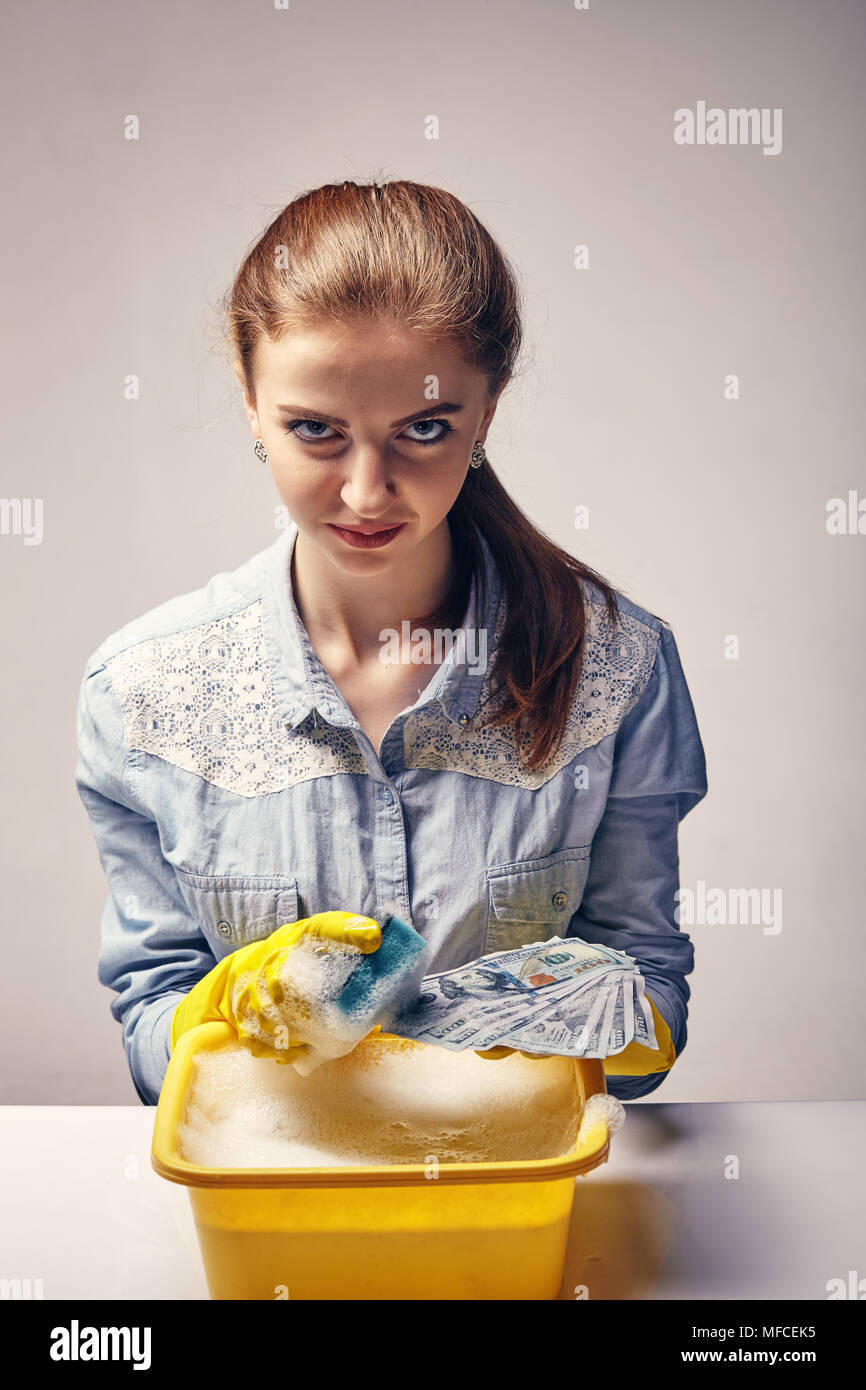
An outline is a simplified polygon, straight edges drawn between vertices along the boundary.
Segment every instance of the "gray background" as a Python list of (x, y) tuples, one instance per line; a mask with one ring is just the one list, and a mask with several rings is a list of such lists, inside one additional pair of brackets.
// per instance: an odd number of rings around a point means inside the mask
[[(826, 502), (865, 487), (862, 371), (864, 48), (866, 9), (861, 3), (633, 3), (443, 0), (434, 5), (292, 2), (289, 11), (242, 1), (7, 5), (2, 18), (5, 319), (3, 497), (44, 499), (43, 543), (0, 535), (5, 667), (2, 685), (3, 1100), (9, 1104), (135, 1102), (108, 991), (95, 979), (99, 921), (107, 887), (75, 782), (75, 701), (86, 655), (123, 622), (239, 563), (274, 539), (275, 489), (256, 459), (215, 310), (243, 255), (276, 211), (303, 189), (343, 178), (403, 177), (447, 187), (473, 207), (513, 260), (526, 290), (524, 373), (505, 395), (487, 443), (493, 466), (540, 527), (674, 627), (707, 753), (710, 794), (681, 825), (682, 886), (782, 889), (782, 931), (764, 935), (760, 924), (696, 925), (688, 1048), (655, 1098), (673, 1101), (857, 1097), (865, 1091), (858, 1002), (864, 970), (863, 733), (864, 536), (827, 534)], [(705, 99), (709, 106), (783, 108), (782, 153), (766, 157), (758, 146), (680, 147), (673, 142), (673, 111)], [(590, 270), (573, 269), (573, 247), (590, 246)], [(124, 377), (141, 377), (141, 400), (124, 400)], [(123, 119), (137, 114), (142, 138), (124, 140)], [(573, 508), (589, 505), (590, 529), (574, 530)], [(740, 400), (724, 399), (726, 374), (739, 375)], [(739, 636), (740, 659), (724, 659), (727, 635)], [(429, 114), (440, 118), (439, 139), (424, 139)]]

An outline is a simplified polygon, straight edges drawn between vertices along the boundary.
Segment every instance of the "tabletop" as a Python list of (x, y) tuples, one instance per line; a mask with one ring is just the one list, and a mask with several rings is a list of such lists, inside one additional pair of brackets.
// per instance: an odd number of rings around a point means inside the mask
[[(576, 1182), (575, 1200), (560, 1299), (825, 1299), (844, 1285), (850, 1298), (866, 1275), (866, 1208), (862, 1196), (866, 1101), (652, 1103), (627, 1104), (625, 1125), (611, 1137), (609, 1161)], [(44, 1299), (208, 1299), (208, 1295), (187, 1190), (158, 1176), (151, 1168), (150, 1153), (155, 1107), (135, 1106), (0, 1107), (0, 1279), (26, 1279)]]

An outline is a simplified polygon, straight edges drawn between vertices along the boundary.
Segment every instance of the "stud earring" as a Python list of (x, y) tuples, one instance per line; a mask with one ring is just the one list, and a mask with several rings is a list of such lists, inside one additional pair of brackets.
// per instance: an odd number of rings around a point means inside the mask
[(471, 467), (478, 469), (486, 460), (486, 454), (484, 446), (480, 442), (476, 442), (473, 448), (470, 461)]
[(268, 458), (263, 439), (257, 438), (254, 444), (254, 452), (261, 462), (266, 463), (268, 462)]

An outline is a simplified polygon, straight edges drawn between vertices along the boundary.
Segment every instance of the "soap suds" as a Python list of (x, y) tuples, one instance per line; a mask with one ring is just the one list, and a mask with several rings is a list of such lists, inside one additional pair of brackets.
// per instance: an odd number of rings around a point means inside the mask
[[(307, 1076), (323, 1063), (351, 1052), (381, 1019), (411, 962), (373, 982), (361, 1003), (349, 1017), (336, 1001), (366, 956), (354, 945), (304, 935), (288, 955), (280, 975), (275, 1000), (267, 991), (264, 966), (255, 974), (241, 975), (236, 984), (231, 1005), (244, 1041), (253, 1040), (280, 1051), (306, 1043), (306, 1052), (291, 1059), (290, 1064), (301, 1076)], [(251, 994), (258, 999), (257, 1008), (251, 1008)]]
[(527, 1059), (517, 1052), (499, 1060), (481, 1059), (474, 1051), (454, 1052), (398, 1038), (380, 1038), (341, 1057), (321, 1063), (310, 1076), (253, 1055), (239, 1042), (199, 1054), (194, 1060), (187, 1112), (179, 1128), (180, 1148), (186, 1161), (209, 1167), (284, 1167), (524, 1160), (552, 1157), (568, 1152), (575, 1142), (580, 1114), (580, 1094), (574, 1062), (567, 1058)]
[(600, 1121), (605, 1121), (609, 1135), (616, 1133), (624, 1124), (626, 1116), (625, 1108), (619, 1099), (607, 1093), (595, 1093), (589, 1097), (584, 1106), (578, 1138), (582, 1140), (590, 1128)]

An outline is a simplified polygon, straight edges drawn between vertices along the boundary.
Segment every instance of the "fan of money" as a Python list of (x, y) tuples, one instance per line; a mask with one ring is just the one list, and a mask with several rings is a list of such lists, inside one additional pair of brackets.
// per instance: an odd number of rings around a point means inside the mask
[(643, 979), (632, 956), (576, 938), (554, 938), (486, 956), (449, 971), (424, 977), (418, 998), (386, 1026), (397, 1035), (456, 1051), (507, 1046), (523, 1051), (602, 1059), (622, 1051), (633, 1041), (653, 1050), (657, 1045), (653, 1018)]

